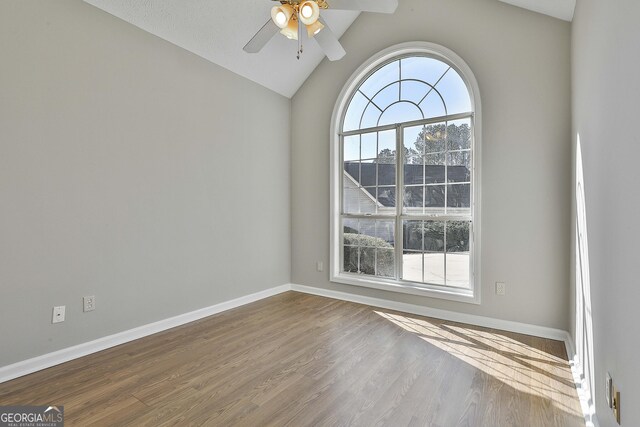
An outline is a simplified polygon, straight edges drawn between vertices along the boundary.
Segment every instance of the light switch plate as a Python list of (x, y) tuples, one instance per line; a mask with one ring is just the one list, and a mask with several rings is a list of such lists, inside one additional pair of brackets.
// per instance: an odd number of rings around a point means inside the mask
[(607, 372), (606, 376), (605, 385), (605, 393), (606, 401), (608, 405), (609, 408), (612, 408), (613, 403), (612, 400), (612, 380), (611, 375)]

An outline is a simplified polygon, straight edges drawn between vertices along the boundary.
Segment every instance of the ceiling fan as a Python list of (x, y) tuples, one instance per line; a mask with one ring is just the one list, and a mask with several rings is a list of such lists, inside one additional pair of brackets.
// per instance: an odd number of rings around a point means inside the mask
[[(279, 32), (290, 39), (300, 40), (301, 31), (306, 31), (308, 38), (313, 38), (324, 52), (330, 61), (340, 60), (346, 53), (337, 38), (320, 15), (320, 9), (349, 10), (382, 13), (394, 13), (398, 5), (398, 0), (274, 0), (280, 3), (271, 9), (271, 17), (244, 47), (244, 51), (250, 53), (257, 53)], [(298, 60), (303, 48), (298, 48)]]

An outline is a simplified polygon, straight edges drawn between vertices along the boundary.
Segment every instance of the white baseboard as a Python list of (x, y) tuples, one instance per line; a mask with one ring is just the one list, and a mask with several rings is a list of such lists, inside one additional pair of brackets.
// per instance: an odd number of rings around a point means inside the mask
[(78, 358), (141, 338), (182, 325), (228, 310), (278, 294), (291, 290), (291, 285), (285, 284), (208, 307), (145, 325), (53, 352), (9, 365), (0, 368), (0, 383), (4, 382)]
[(285, 284), (208, 307), (159, 321), (33, 358), (6, 366), (0, 368), (0, 383), (4, 382), (78, 358), (182, 325), (291, 290), (346, 301), (450, 321), (563, 341), (566, 347), (578, 393), (585, 416), (587, 427), (599, 427), (595, 413), (589, 405), (590, 397), (583, 380), (584, 376), (571, 338), (568, 332), (558, 329), (438, 309), (412, 304), (398, 302), (309, 286), (294, 284)]
[(535, 336), (561, 341), (565, 341), (568, 333), (563, 330), (504, 320), (487, 317), (431, 308), (419, 305), (397, 302), (384, 299), (362, 296), (344, 292), (330, 290), (302, 285), (292, 284), (291, 289), (295, 291), (332, 298), (393, 310), (450, 321), (462, 323), (489, 328)]
[(599, 424), (590, 390), (585, 380), (583, 366), (577, 354), (571, 335), (567, 332), (567, 336), (565, 343), (567, 353), (571, 367), (574, 382), (578, 395), (585, 420), (586, 427), (599, 427)]

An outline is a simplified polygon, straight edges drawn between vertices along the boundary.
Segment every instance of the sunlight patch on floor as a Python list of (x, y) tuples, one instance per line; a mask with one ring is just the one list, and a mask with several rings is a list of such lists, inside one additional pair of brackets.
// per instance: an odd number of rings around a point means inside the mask
[(460, 325), (445, 324), (440, 322), (377, 311), (377, 314), (407, 331), (415, 334), (423, 340), (508, 385), (518, 391), (547, 399), (556, 407), (572, 415), (583, 416), (577, 409), (565, 405), (562, 400), (573, 399), (575, 395), (575, 387), (568, 362), (559, 357), (529, 346), (498, 332), (486, 331)]

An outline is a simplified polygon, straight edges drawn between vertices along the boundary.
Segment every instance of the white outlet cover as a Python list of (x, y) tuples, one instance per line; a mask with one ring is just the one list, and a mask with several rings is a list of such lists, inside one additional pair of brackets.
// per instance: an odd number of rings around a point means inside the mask
[(83, 312), (87, 312), (95, 310), (95, 296), (87, 296), (83, 297)]
[(53, 308), (52, 319), (52, 323), (57, 323), (64, 322), (65, 318), (65, 314), (66, 308), (65, 306), (57, 306)]
[(506, 295), (506, 284), (503, 282), (496, 282), (496, 294), (499, 295)]

